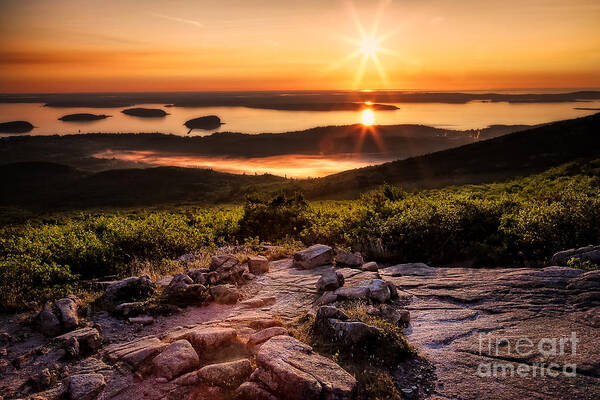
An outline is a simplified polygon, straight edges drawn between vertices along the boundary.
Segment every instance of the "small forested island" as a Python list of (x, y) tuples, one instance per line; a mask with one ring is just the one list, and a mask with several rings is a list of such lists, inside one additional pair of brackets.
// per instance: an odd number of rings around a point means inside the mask
[(211, 130), (220, 127), (222, 124), (221, 120), (218, 116), (214, 115), (208, 115), (210, 116), (205, 116), (189, 120), (183, 124), (190, 130), (188, 133), (195, 129)]
[(31, 131), (34, 127), (32, 124), (26, 121), (12, 121), (8, 122), (0, 123), (0, 133), (25, 133)]
[(147, 118), (157, 118), (164, 117), (169, 114), (161, 109), (137, 108), (130, 108), (122, 111), (124, 114), (132, 116)]
[(59, 120), (66, 122), (92, 121), (104, 119), (110, 117), (109, 115), (100, 114), (82, 113), (78, 113), (72, 114), (65, 115), (58, 119)]

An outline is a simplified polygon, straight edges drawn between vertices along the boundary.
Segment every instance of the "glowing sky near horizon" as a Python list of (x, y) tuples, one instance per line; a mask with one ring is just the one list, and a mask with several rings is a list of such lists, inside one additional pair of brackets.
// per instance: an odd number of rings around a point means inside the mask
[[(143, 91), (197, 90), (410, 89), (441, 90), (519, 88), (600, 88), (600, 2), (596, 0), (499, 0), (477, 1), (422, 0), (368, 1), (315, 0), (293, 1), (269, 0), (171, 1), (91, 0), (0, 0), (0, 92)], [(390, 35), (382, 42), (391, 53), (377, 55), (386, 74), (385, 83), (373, 62), (367, 62), (360, 81), (355, 80), (361, 59), (340, 63), (358, 48), (345, 38), (360, 39), (356, 19), (368, 30), (379, 19), (378, 33)]]

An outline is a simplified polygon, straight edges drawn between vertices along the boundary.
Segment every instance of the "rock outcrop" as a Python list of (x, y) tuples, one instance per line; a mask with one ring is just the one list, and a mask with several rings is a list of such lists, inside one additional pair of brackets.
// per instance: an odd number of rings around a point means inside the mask
[(560, 266), (567, 266), (570, 259), (575, 258), (581, 260), (582, 262), (589, 261), (596, 265), (600, 265), (600, 245), (596, 246), (589, 245), (591, 246), (587, 246), (575, 249), (571, 249), (558, 252), (553, 255), (551, 259), (551, 265)]

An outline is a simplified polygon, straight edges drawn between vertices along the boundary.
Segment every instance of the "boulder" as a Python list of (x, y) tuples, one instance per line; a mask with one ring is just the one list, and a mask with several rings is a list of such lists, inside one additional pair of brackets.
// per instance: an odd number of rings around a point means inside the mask
[(90, 354), (96, 352), (102, 345), (103, 340), (102, 335), (98, 329), (89, 327), (78, 329), (64, 334), (55, 338), (56, 341), (68, 346), (73, 341), (71, 340), (76, 339), (81, 352)]
[(277, 397), (288, 400), (351, 400), (356, 384), (356, 379), (331, 360), (313, 352), (311, 347), (289, 336), (281, 335), (272, 338), (263, 344), (257, 354), (256, 360), (258, 368), (252, 375), (251, 380), (261, 382), (272, 393)]
[(248, 261), (248, 266), (249, 272), (255, 275), (265, 273), (269, 271), (269, 266), (268, 259), (263, 256), (249, 256)]
[(344, 285), (345, 280), (343, 274), (334, 270), (333, 268), (332, 268), (325, 271), (318, 280), (316, 284), (317, 291), (332, 291)]
[(106, 386), (106, 383), (103, 375), (96, 373), (91, 373), (87, 374), (78, 374), (70, 376), (68, 380), (68, 387), (67, 391), (68, 395), (71, 400), (91, 400), (96, 399)]
[(300, 269), (312, 269), (319, 266), (332, 264), (333, 260), (333, 250), (328, 246), (320, 244), (316, 244), (306, 249), (294, 253), (293, 258), (293, 267)]
[(113, 283), (107, 286), (104, 295), (106, 300), (113, 304), (127, 302), (144, 300), (146, 299), (155, 293), (156, 287), (154, 283), (150, 279), (148, 275), (142, 275), (139, 277), (130, 277)]
[(337, 250), (335, 257), (335, 261), (336, 265), (341, 266), (346, 266), (352, 268), (359, 268), (363, 265), (364, 261), (362, 255), (358, 252), (351, 252), (343, 250)]
[(239, 299), (240, 295), (236, 287), (233, 285), (224, 284), (210, 287), (210, 294), (214, 301), (221, 304), (235, 304)]
[(571, 258), (577, 258), (583, 261), (590, 261), (595, 264), (600, 264), (600, 246), (594, 246), (591, 245), (575, 249), (571, 249), (558, 252), (553, 255), (551, 259), (551, 265), (560, 266), (567, 266), (568, 262)]
[(185, 274), (192, 279), (193, 283), (205, 285), (207, 279), (205, 275), (211, 271), (207, 269), (189, 269), (191, 270), (187, 270)]
[(51, 337), (55, 336), (61, 333), (62, 329), (60, 321), (57, 316), (53, 312), (51, 303), (46, 303), (41, 311), (36, 315), (35, 319), (36, 323), (40, 330), (40, 332), (46, 336)]
[(205, 301), (208, 295), (206, 287), (201, 284), (195, 284), (193, 280), (188, 275), (180, 273), (173, 277), (169, 285), (164, 292), (170, 303), (183, 305), (194, 304), (199, 304)]
[(146, 336), (130, 342), (115, 344), (105, 347), (104, 354), (110, 362), (122, 361), (134, 367), (137, 367), (143, 363), (156, 355), (166, 348), (168, 344), (161, 341), (156, 336)]
[(365, 342), (378, 340), (380, 333), (377, 328), (359, 321), (339, 321), (341, 320), (331, 318), (328, 321), (330, 328), (331, 335), (328, 336), (329, 339), (340, 344), (345, 347), (352, 347), (359, 346)]
[(362, 265), (361, 268), (363, 271), (376, 272), (378, 271), (378, 264), (375, 262), (369, 262)]
[(196, 369), (200, 363), (198, 355), (188, 340), (178, 340), (168, 346), (158, 355), (151, 361), (157, 374), (158, 375), (170, 380), (186, 372)]
[(365, 286), (356, 286), (354, 287), (341, 287), (335, 290), (334, 294), (339, 298), (347, 300), (367, 300), (370, 296), (370, 291), (369, 287)]
[(228, 387), (233, 388), (237, 387), (249, 377), (253, 370), (250, 360), (246, 359), (240, 359), (240, 360), (208, 365), (201, 368), (197, 373), (199, 381), (211, 386)]
[(384, 303), (390, 300), (391, 295), (388, 283), (380, 279), (374, 279), (372, 280), (364, 281), (360, 283), (360, 286), (369, 288), (369, 296), (371, 299), (380, 303)]
[(203, 356), (207, 353), (215, 353), (227, 346), (232, 344), (238, 340), (237, 333), (234, 329), (230, 328), (212, 327), (198, 326), (191, 328), (179, 328), (165, 334), (161, 337), (165, 342), (170, 342), (182, 339), (188, 340), (200, 355)]
[(229, 270), (239, 264), (238, 259), (234, 255), (228, 254), (224, 254), (226, 255), (222, 255), (212, 256), (210, 266), (210, 271), (225, 271)]
[(78, 308), (77, 303), (72, 299), (67, 297), (55, 301), (55, 306), (59, 309), (62, 325), (65, 330), (70, 330), (76, 327), (79, 323), (79, 319), (77, 314)]
[(282, 335), (287, 335), (288, 333), (287, 329), (280, 327), (270, 327), (255, 333), (250, 336), (247, 343), (250, 346), (256, 346), (266, 341), (275, 336)]
[(280, 400), (268, 391), (264, 386), (259, 383), (255, 382), (244, 382), (239, 386), (235, 392), (235, 399), (240, 400)]

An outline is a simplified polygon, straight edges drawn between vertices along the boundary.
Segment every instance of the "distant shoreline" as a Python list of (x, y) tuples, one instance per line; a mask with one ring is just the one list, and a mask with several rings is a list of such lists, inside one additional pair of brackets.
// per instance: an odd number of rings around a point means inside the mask
[(600, 91), (590, 90), (560, 93), (501, 93), (487, 92), (475, 93), (456, 92), (360, 91), (269, 92), (199, 92), (129, 93), (79, 93), (57, 94), (0, 94), (0, 103), (42, 103), (48, 107), (84, 107), (93, 108), (130, 107), (141, 104), (160, 104), (175, 107), (242, 107), (294, 111), (325, 111), (358, 110), (367, 107), (377, 110), (395, 110), (393, 103), (432, 103), (463, 104), (474, 101), (520, 103), (548, 103), (583, 102), (600, 99)]

